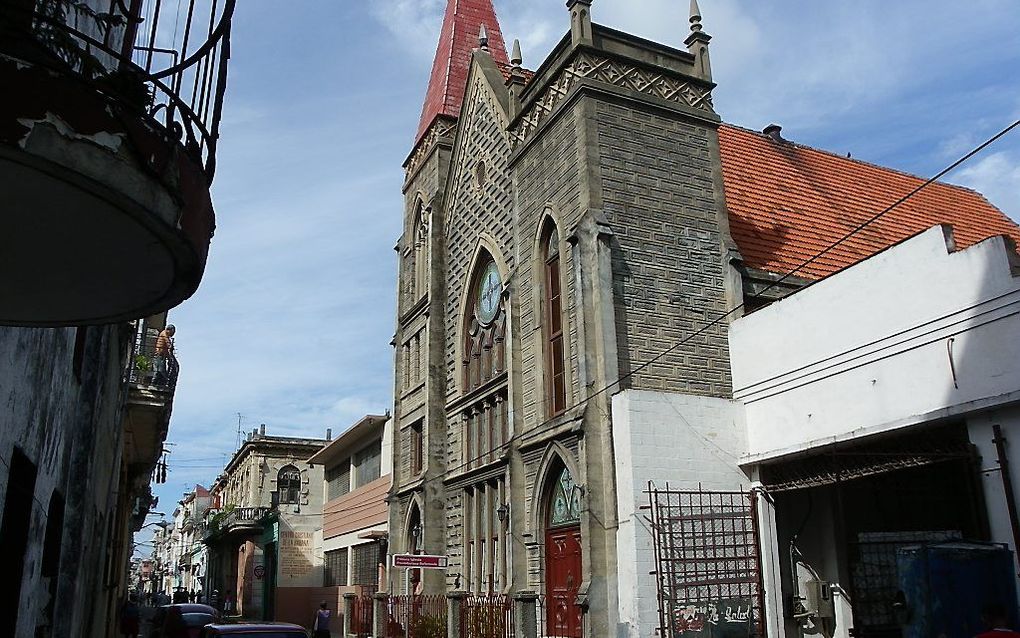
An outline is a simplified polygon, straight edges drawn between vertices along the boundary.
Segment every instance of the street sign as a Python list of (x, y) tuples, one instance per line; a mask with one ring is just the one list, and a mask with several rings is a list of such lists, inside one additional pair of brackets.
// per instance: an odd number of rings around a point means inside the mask
[(440, 569), (446, 569), (448, 565), (448, 557), (441, 555), (409, 554), (395, 554), (392, 558), (392, 566), (399, 568)]

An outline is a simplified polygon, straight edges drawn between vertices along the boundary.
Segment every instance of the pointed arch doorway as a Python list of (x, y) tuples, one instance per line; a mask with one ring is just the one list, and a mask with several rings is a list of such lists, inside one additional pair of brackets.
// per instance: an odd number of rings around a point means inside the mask
[(548, 492), (545, 516), (545, 586), (546, 604), (545, 635), (560, 638), (580, 638), (582, 629), (581, 619), (582, 609), (577, 603), (578, 591), (582, 581), (582, 553), (580, 519), (580, 500), (579, 491), (569, 470), (561, 464), (559, 470), (552, 473), (553, 480)]

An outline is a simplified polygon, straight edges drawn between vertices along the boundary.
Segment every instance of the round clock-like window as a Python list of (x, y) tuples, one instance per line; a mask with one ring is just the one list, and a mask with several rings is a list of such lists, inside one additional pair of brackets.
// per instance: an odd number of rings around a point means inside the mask
[(483, 272), (478, 284), (477, 317), (480, 323), (487, 324), (491, 322), (498, 313), (502, 291), (500, 275), (495, 262), (489, 262)]

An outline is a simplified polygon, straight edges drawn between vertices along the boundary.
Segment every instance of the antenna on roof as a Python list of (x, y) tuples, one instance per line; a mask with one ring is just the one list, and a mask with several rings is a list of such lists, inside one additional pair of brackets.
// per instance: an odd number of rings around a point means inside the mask
[(242, 435), (241, 435), (243, 415), (239, 411), (237, 414), (238, 419), (237, 432), (236, 447), (240, 449)]

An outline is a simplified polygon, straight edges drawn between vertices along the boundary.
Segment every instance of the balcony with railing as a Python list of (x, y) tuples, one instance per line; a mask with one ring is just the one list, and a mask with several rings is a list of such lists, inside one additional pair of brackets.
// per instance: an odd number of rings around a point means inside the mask
[(237, 533), (251, 533), (261, 531), (263, 518), (273, 511), (270, 507), (234, 507), (224, 509), (214, 514), (209, 517), (204, 540), (207, 544)]
[(160, 344), (160, 332), (163, 327), (161, 322), (152, 327), (147, 319), (134, 322), (134, 331), (124, 373), (124, 381), (127, 386), (127, 399), (124, 412), (125, 445), (124, 450), (125, 461), (131, 473), (143, 477), (148, 477), (153, 471), (163, 452), (163, 444), (168, 432), (174, 393), (180, 368), (172, 339), (166, 339)]
[(202, 277), (214, 224), (210, 187), (216, 167), (216, 152), (230, 50), (230, 32), (235, 0), (7, 0), (0, 8), (0, 84), (5, 90), (0, 105), (0, 192), (4, 192), (5, 248), (0, 254), (0, 272), (17, 273), (0, 291), (0, 324), (49, 326), (106, 323), (154, 315), (180, 303), (194, 292)]

